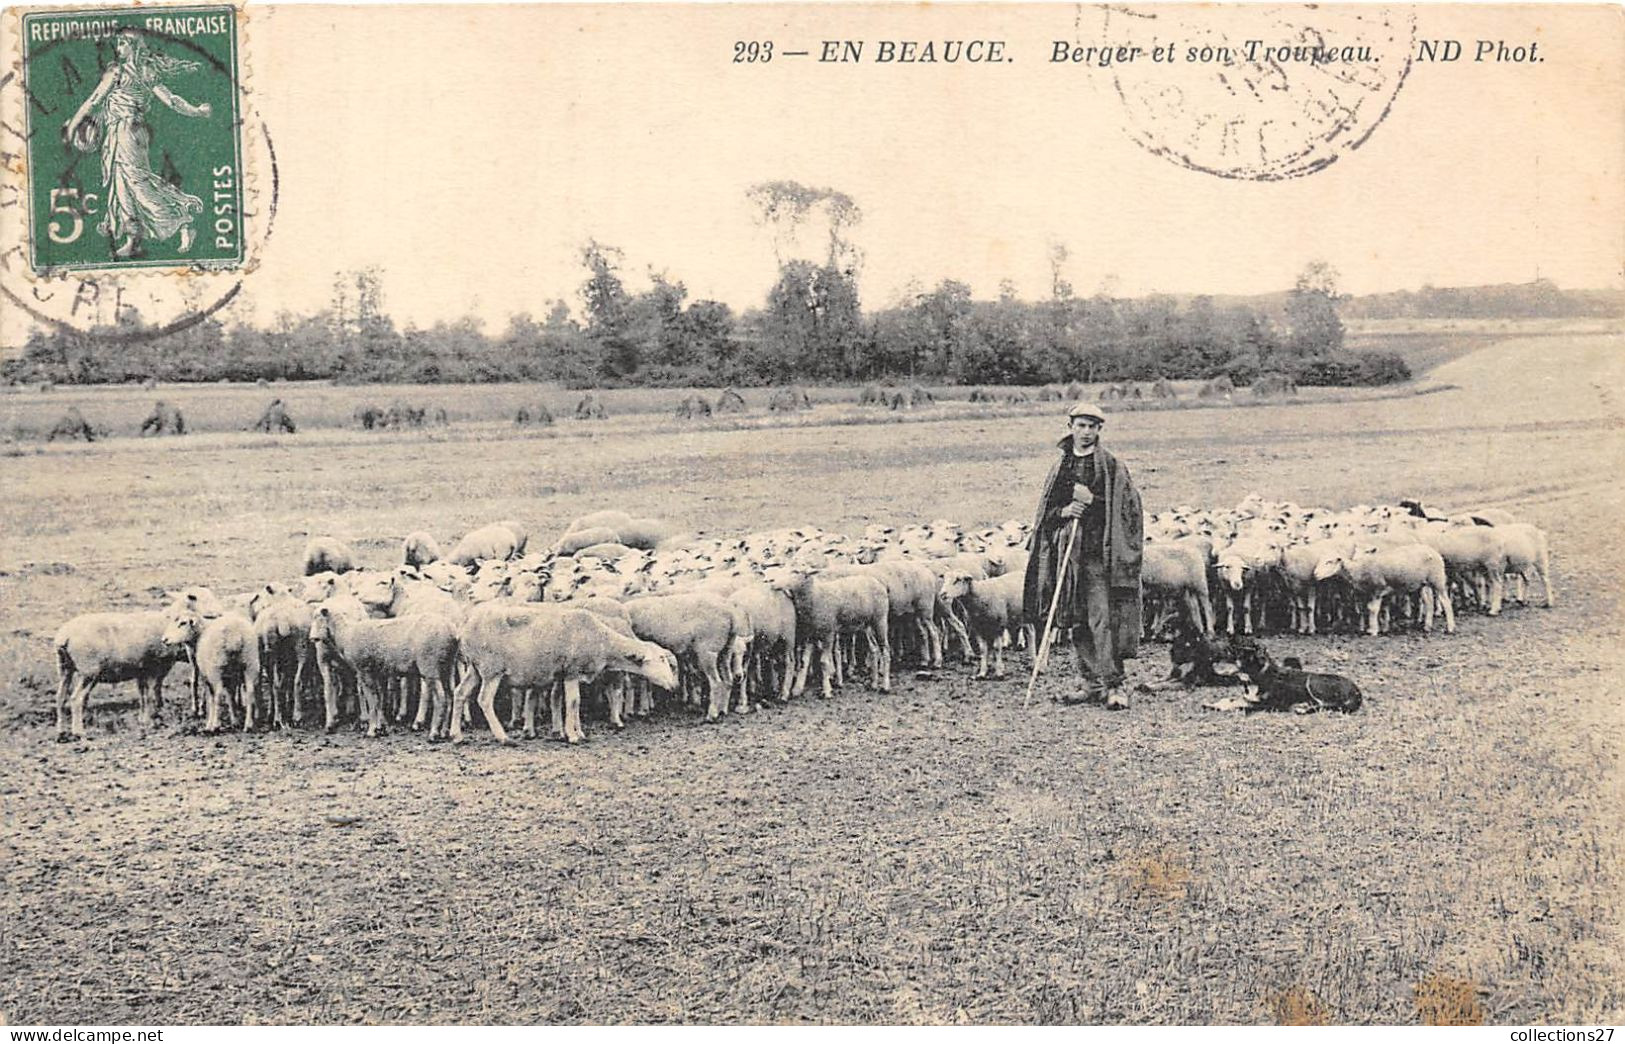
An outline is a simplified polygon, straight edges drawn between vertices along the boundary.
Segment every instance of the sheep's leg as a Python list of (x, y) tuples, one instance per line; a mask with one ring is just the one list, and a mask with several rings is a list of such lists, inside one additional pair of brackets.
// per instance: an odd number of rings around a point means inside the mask
[(924, 645), (927, 654), (925, 662), (928, 667), (939, 668), (943, 666), (943, 655), (941, 637), (926, 613), (916, 614), (916, 621), (917, 627), (923, 637)]
[(535, 739), (537, 734), (536, 725), (538, 695), (536, 686), (526, 688), (522, 694), (510, 686), (510, 697), (515, 708), (522, 708), (522, 737), (528, 740)]
[[(419, 675), (417, 709), (410, 727), (413, 731), (422, 731), (432, 699), (436, 700), (440, 699), (433, 689), (437, 676), (437, 668), (431, 665), (429, 672), (425, 674), (420, 668)], [(449, 667), (442, 673), (449, 674)]]
[(1422, 629), (1425, 634), (1431, 632), (1434, 613), (1434, 607), (1435, 599), (1431, 588), (1425, 587), (1419, 591), (1420, 611)]
[(217, 684), (215, 679), (211, 677), (203, 680), (208, 692), (206, 698), (206, 711), (204, 732), (209, 735), (217, 732), (221, 729), (220, 699), (222, 686)]
[(707, 701), (706, 722), (717, 722), (726, 711), (729, 692), (717, 668), (716, 656), (701, 653), (699, 659), (706, 685)]
[[(524, 710), (520, 691), (511, 687), (509, 691), (510, 697), (510, 703), (508, 725), (509, 729), (520, 729), (523, 720)], [(533, 738), (533, 734), (526, 738)]]
[(308, 677), (307, 668), (313, 659), (308, 643), (301, 643), (291, 689), (290, 704), (292, 721), (295, 726), (302, 726), (304, 718), (304, 686)]
[(455, 744), (464, 743), (465, 708), (470, 697), (481, 684), (477, 672), (469, 671), (463, 676), (452, 696), (449, 711), (448, 729), (450, 741)]
[(612, 728), (620, 731), (626, 727), (623, 715), (627, 691), (625, 676), (617, 673), (611, 675), (606, 682), (605, 693), (609, 722)]
[(586, 739), (581, 722), (580, 713), (581, 696), (580, 691), (580, 678), (568, 678), (563, 683), (564, 727), (566, 742), (573, 745), (582, 743)]
[(500, 675), (485, 681), (479, 690), (478, 697), (479, 706), (487, 721), (488, 725), (497, 741), (502, 744), (507, 745), (513, 742), (509, 736), (495, 710), (495, 699), (502, 683), (502, 679)]
[(1449, 600), (1446, 591), (1446, 595), (1442, 600), (1442, 607), (1446, 623), (1445, 630), (1447, 634), (1451, 634), (1455, 633), (1456, 627), (1453, 609)]
[(995, 679), (1002, 680), (1007, 677), (1004, 655), (1004, 650), (1009, 638), (1001, 634), (995, 643), (994, 661), (995, 665)]
[(564, 717), (563, 692), (561, 683), (555, 682), (547, 688), (547, 696), (550, 719), (549, 740), (564, 740), (566, 736), (566, 727)]
[(339, 682), (334, 667), (327, 657), (318, 653), (316, 661), (322, 684), (325, 709), (325, 731), (330, 734), (336, 729), (338, 717), (338, 695), (337, 686)]
[(809, 640), (793, 653), (797, 662), (795, 679), (791, 691), (791, 695), (800, 695), (804, 690), (810, 667), (815, 643)]
[(1382, 594), (1377, 594), (1369, 599), (1366, 606), (1367, 620), (1367, 633), (1372, 636), (1376, 636), (1380, 634), (1379, 619), (1384, 600)]
[(1553, 590), (1551, 578), (1550, 555), (1549, 551), (1543, 551), (1537, 561), (1538, 574), (1542, 584), (1544, 595), (1544, 607), (1549, 608), (1553, 607)]
[(822, 690), (821, 694), (824, 699), (830, 699), (833, 693), (832, 686), (835, 674), (837, 658), (836, 635), (832, 635), (818, 643)]

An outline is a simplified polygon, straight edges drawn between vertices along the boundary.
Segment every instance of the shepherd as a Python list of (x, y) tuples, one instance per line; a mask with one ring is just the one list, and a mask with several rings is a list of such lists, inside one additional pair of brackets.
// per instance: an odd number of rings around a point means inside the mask
[(1024, 607), (1027, 620), (1038, 622), (1054, 614), (1049, 627), (1071, 631), (1073, 647), (1084, 684), (1084, 695), (1061, 702), (1104, 704), (1107, 709), (1122, 710), (1130, 706), (1124, 688), (1123, 660), (1137, 657), (1141, 623), (1140, 574), (1144, 540), (1143, 505), (1126, 466), (1099, 444), (1106, 416), (1097, 404), (1080, 401), (1068, 410), (1068, 433), (1057, 443), (1061, 456), (1046, 477), (1029, 543), (1031, 553), (1025, 578)]

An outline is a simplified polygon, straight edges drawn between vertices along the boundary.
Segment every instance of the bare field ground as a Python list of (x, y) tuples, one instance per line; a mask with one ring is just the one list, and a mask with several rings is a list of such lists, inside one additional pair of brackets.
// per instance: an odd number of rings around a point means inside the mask
[[(430, 748), (418, 736), (145, 734), (122, 686), (81, 748), (53, 743), (51, 632), (73, 612), (149, 604), (162, 588), (204, 581), (225, 592), (293, 572), (307, 531), (350, 537), (372, 565), (393, 561), (402, 534), (423, 527), (445, 538), (490, 518), (519, 517), (543, 534), (596, 506), (660, 513), (716, 534), (804, 522), (836, 529), (949, 517), (971, 524), (1027, 515), (1059, 429), (1051, 415), (915, 416), (916, 423), (689, 430), (626, 421), (556, 439), (478, 424), (426, 434), (221, 435), (63, 447), (0, 459), (5, 524), (0, 543), (0, 1015), (11, 1022), (1258, 1022), (1305, 1015), (1337, 1022), (1415, 1023), (1452, 979), (1468, 983), (1461, 1010), (1501, 1024), (1625, 1019), (1621, 754), (1625, 344), (1617, 335), (1508, 341), (1440, 366), (1436, 395), (1246, 409), (1122, 413), (1106, 432), (1144, 490), (1148, 508), (1233, 502), (1248, 493), (1336, 506), (1421, 495), (1443, 507), (1502, 504), (1549, 530), (1554, 550), (1558, 607), (1463, 619), (1457, 636), (1271, 638), (1271, 649), (1357, 678), (1368, 705), (1353, 717), (1214, 716), (1190, 696), (1141, 697), (1126, 715), (1050, 703), (1073, 683), (1062, 656), (1025, 710), (1019, 681), (979, 685), (961, 667), (879, 697), (859, 688), (705, 726), (677, 712), (613, 735), (600, 723), (580, 750), (543, 743)], [(1161, 675), (1164, 650), (1149, 646), (1130, 681)]]

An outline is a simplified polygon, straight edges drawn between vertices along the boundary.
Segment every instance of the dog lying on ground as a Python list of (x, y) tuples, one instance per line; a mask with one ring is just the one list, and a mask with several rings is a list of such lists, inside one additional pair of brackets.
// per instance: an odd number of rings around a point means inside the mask
[[(1207, 703), (1203, 707), (1218, 710), (1269, 711), (1290, 711), (1301, 714), (1315, 713), (1321, 710), (1354, 713), (1362, 705), (1362, 696), (1355, 682), (1340, 675), (1305, 671), (1300, 668), (1276, 663), (1261, 643), (1254, 642), (1252, 648), (1243, 652), (1240, 658), (1240, 670), (1257, 690)], [(1296, 658), (1289, 658), (1289, 662), (1296, 663)]]
[(1186, 623), (1175, 633), (1170, 648), (1171, 671), (1167, 678), (1151, 685), (1139, 684), (1136, 691), (1150, 693), (1197, 687), (1216, 687), (1244, 685), (1246, 680), (1241, 676), (1240, 661), (1243, 655), (1257, 646), (1253, 638), (1242, 636), (1204, 636)]

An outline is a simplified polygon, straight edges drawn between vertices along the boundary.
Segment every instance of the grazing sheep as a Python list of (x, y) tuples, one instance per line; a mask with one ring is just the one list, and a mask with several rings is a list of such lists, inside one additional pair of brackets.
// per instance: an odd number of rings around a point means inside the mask
[(997, 401), (994, 394), (982, 388), (975, 388), (969, 394), (968, 401), (972, 403), (992, 403)]
[(621, 510), (608, 509), (590, 513), (573, 520), (566, 529), (567, 534), (582, 530), (601, 527), (619, 531), (622, 526), (629, 526), (633, 517)]
[(71, 439), (83, 438), (87, 442), (95, 442), (96, 434), (78, 408), (70, 406), (57, 421), (48, 436), (47, 441), (54, 441), (59, 437)]
[(888, 401), (886, 392), (879, 386), (871, 384), (863, 387), (860, 394), (859, 404), (864, 406), (877, 405), (885, 405)]
[(970, 634), (975, 640), (982, 663), (973, 676), (978, 679), (1001, 680), (1006, 678), (1003, 650), (1007, 642), (1006, 633), (1015, 634), (1026, 622), (1023, 610), (1024, 574), (1008, 574), (989, 579), (978, 579), (963, 571), (953, 570), (943, 577), (943, 595), (949, 602), (965, 609)]
[(446, 557), (447, 561), (454, 565), (470, 568), (477, 566), (479, 562), (488, 560), (508, 561), (522, 554), (525, 542), (509, 523), (493, 523), (471, 531), (463, 536)]
[(621, 524), (614, 527), (620, 538), (620, 542), (630, 547), (650, 551), (667, 544), (682, 534), (682, 530), (675, 524), (665, 520), (651, 517), (627, 519)]
[(588, 392), (579, 400), (575, 410), (575, 419), (582, 420), (606, 419), (608, 415), (606, 409), (593, 393)]
[(1158, 378), (1151, 387), (1151, 398), (1170, 401), (1179, 399), (1178, 392), (1174, 385), (1166, 378)]
[(608, 527), (599, 526), (566, 532), (551, 548), (551, 554), (562, 556), (573, 555), (582, 550), (600, 544), (625, 545), (618, 532)]
[(414, 531), (406, 536), (403, 541), (403, 565), (419, 568), (440, 560), (441, 552), (438, 543), (432, 535), (423, 531)]
[(167, 431), (179, 436), (185, 434), (186, 430), (184, 418), (179, 409), (171, 406), (165, 400), (157, 400), (152, 411), (142, 424), (140, 430), (141, 435), (162, 435)]
[(1020, 389), (1016, 389), (1007, 394), (1004, 401), (1008, 404), (1024, 404), (1030, 401), (1029, 397), (1026, 392)]
[(718, 413), (737, 413), (746, 411), (746, 403), (742, 395), (730, 387), (722, 390), (714, 410)]
[(1549, 542), (1545, 532), (1528, 523), (1496, 524), (1495, 530), (1502, 534), (1506, 553), (1506, 573), (1514, 578), (1514, 596), (1520, 604), (1525, 604), (1525, 588), (1532, 576), (1539, 576), (1544, 590), (1544, 606), (1549, 609), (1553, 604), (1553, 592), (1551, 580)]
[[(162, 711), (162, 684), (172, 665), (186, 654), (162, 641), (171, 616), (167, 612), (114, 612), (85, 614), (72, 618), (57, 631), (53, 642), (59, 675), (57, 699), (58, 742), (84, 738), (84, 716), (88, 695), (97, 684), (134, 680), (137, 684), (143, 716), (148, 725), (156, 724)], [(71, 730), (67, 720), (71, 702)]]
[(911, 386), (909, 397), (910, 406), (930, 405), (935, 403), (934, 395), (927, 389), (919, 385)]
[(280, 398), (276, 398), (268, 405), (251, 429), (266, 434), (276, 431), (292, 434), (297, 432), (296, 425)]
[(1507, 571), (1506, 534), (1501, 528), (1431, 522), (1416, 525), (1413, 531), (1416, 540), (1438, 551), (1444, 561), (1448, 578), (1458, 581), (1464, 592), (1473, 594), (1480, 605), (1487, 605), (1488, 616), (1496, 616), (1501, 612), (1504, 593), (1504, 575)]
[(432, 694), (436, 724), (452, 690), (452, 676), (458, 653), (457, 627), (451, 618), (432, 612), (382, 620), (364, 619), (350, 616), (324, 604), (313, 611), (310, 633), (311, 641), (356, 674), (368, 736), (375, 737), (383, 727), (383, 700), (389, 683), (399, 677), (415, 677), (424, 690), (414, 728), (422, 728), (424, 712)]
[(308, 577), (326, 572), (341, 574), (359, 569), (354, 551), (343, 542), (331, 537), (312, 537), (306, 544), (303, 557), (303, 575)]
[(719, 668), (720, 658), (731, 653), (736, 635), (734, 609), (727, 603), (704, 594), (671, 594), (647, 596), (631, 599), (624, 603), (634, 633), (642, 640), (653, 642), (668, 650), (681, 661), (689, 660), (705, 679), (707, 700), (706, 722), (717, 721), (726, 712), (728, 690)]
[(1392, 591), (1404, 594), (1418, 593), (1421, 598), (1424, 631), (1430, 631), (1435, 607), (1441, 607), (1446, 618), (1446, 634), (1455, 632), (1454, 615), (1448, 592), (1444, 560), (1437, 550), (1421, 544), (1381, 548), (1363, 543), (1347, 553), (1328, 555), (1315, 570), (1315, 577), (1322, 580), (1341, 574), (1348, 579), (1357, 597), (1364, 602), (1367, 614), (1367, 634), (1380, 635), (1380, 619), (1385, 599)]
[(657, 686), (672, 691), (678, 685), (676, 660), (672, 653), (657, 644), (624, 636), (594, 613), (558, 605), (512, 606), (493, 603), (471, 610), (458, 633), (461, 652), (470, 670), (457, 690), (450, 713), (450, 738), (455, 744), (463, 741), (461, 709), (477, 688), (479, 705), (499, 743), (511, 743), (495, 712), (495, 697), (504, 683), (513, 690), (531, 690), (563, 682), (565, 739), (573, 744), (586, 739), (579, 719), (580, 685), (609, 670), (641, 675)]
[(1221, 375), (1203, 383), (1196, 394), (1200, 399), (1221, 398), (1229, 399), (1233, 395), (1235, 388), (1233, 381), (1227, 375)]
[(521, 425), (533, 423), (544, 426), (550, 426), (554, 424), (554, 417), (550, 410), (544, 405), (538, 405), (533, 408), (529, 407), (520, 407), (515, 416), (515, 423)]
[(209, 620), (189, 608), (171, 615), (162, 640), (177, 651), (188, 650), (208, 690), (205, 733), (215, 733), (221, 729), (221, 700), (223, 696), (241, 704), (244, 733), (254, 728), (261, 684), (259, 642), (254, 626), (247, 616), (234, 612)]

